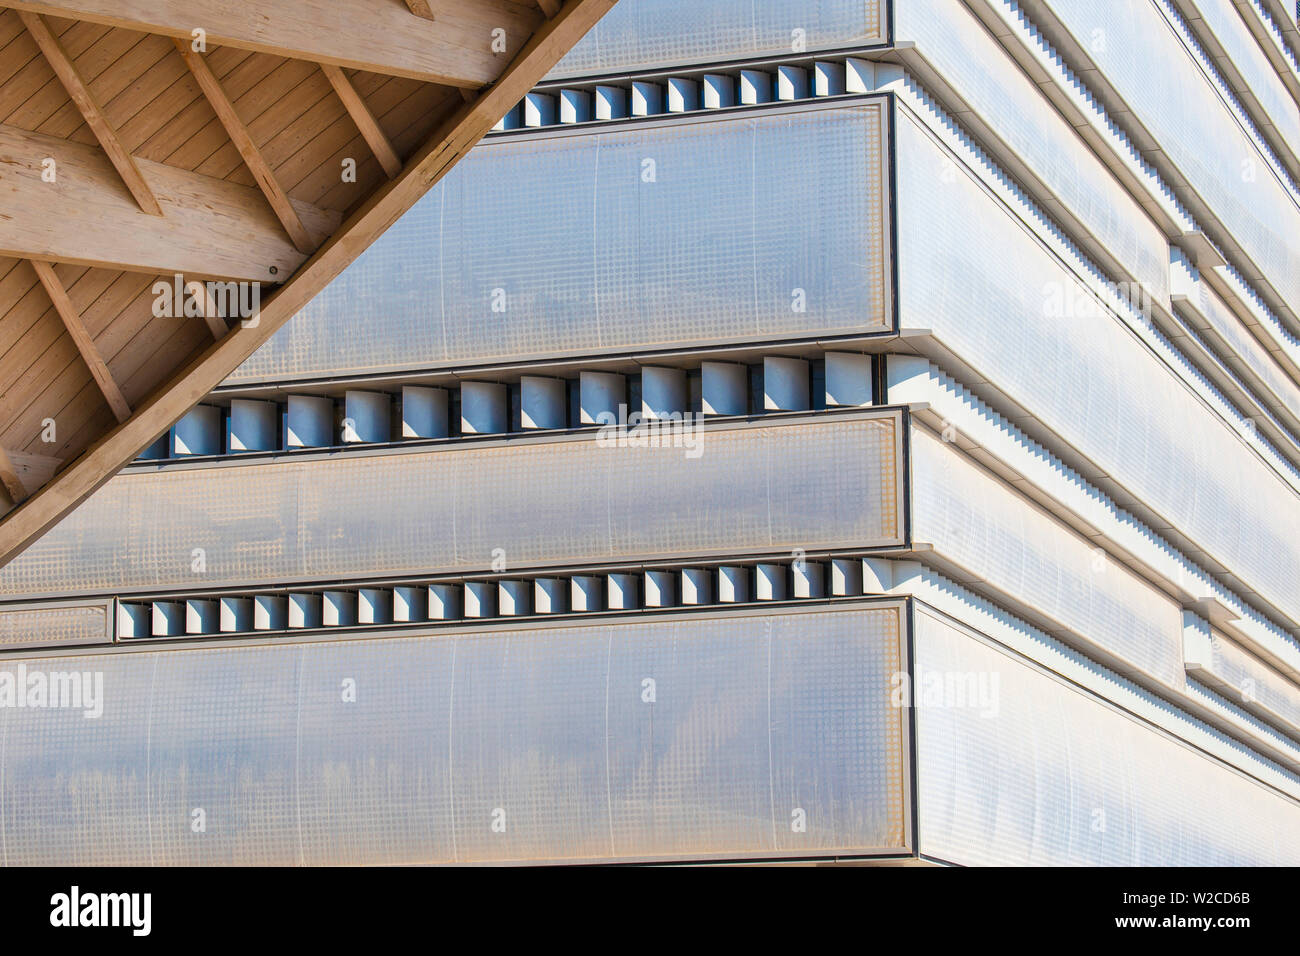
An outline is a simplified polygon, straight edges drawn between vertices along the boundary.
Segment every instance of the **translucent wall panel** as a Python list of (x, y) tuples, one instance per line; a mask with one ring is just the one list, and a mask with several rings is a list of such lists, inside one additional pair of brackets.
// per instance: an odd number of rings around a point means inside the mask
[(503, 139), (481, 145), (235, 373), (232, 382), (473, 362), (764, 338), (879, 331), (890, 326), (886, 122), (882, 98), (849, 107), (794, 107), (788, 112), (677, 121), (597, 132), (581, 130), (526, 141)]
[[(1275, 176), (1252, 141), (1187, 50), (1159, 0), (1138, 0), (1118, 4), (1110, 0), (1042, 0), (1091, 57), (1138, 119), (1150, 130), (1158, 145), (1227, 228), (1283, 299), (1292, 304), (1300, 301), (1300, 207)], [(1105, 42), (1097, 42), (1098, 30)]]
[(933, 543), (936, 553), (1002, 592), (1026, 604), (1139, 671), (1172, 687), (1182, 687), (1182, 607), (1109, 557), (1087, 540), (1044, 512), (965, 456), (958, 448), (921, 429), (912, 430), (912, 495), (914, 539)]
[(985, 699), (968, 706), (954, 695), (938, 694), (916, 711), (919, 845), (921, 853), (964, 865), (1103, 865), (1176, 866), (1293, 865), (1300, 861), (1300, 805), (1130, 715), (1002, 651), (918, 606), (915, 618), (916, 669), (922, 688), (931, 674), (942, 688), (948, 674), (986, 689)]
[[(1167, 303), (1169, 247), (1163, 234), (1102, 163), (1099, 158), (960, 0), (911, 0), (896, 5), (896, 36), (916, 43), (920, 54), (1088, 229), (1139, 282), (1144, 283), (1151, 296)], [(931, 187), (942, 188), (943, 180)]]
[(1262, 396), (1266, 405), (1282, 404), (1294, 417), (1300, 419), (1300, 388), (1252, 333), (1247, 330), (1238, 318), (1207, 282), (1185, 281), (1184, 277), (1189, 275), (1184, 264), (1175, 263), (1175, 291), (1181, 285), (1198, 319), (1194, 324), (1209, 328), (1241, 359), (1269, 390), (1270, 394)]
[(1244, 80), (1252, 96), (1257, 99), (1269, 123), (1275, 127), (1294, 155), (1300, 156), (1300, 109), (1243, 18), (1255, 14), (1244, 11), (1239, 13), (1233, 0), (1196, 0), (1195, 9)]
[[(121, 654), (7, 661), (3, 669), (14, 670), (21, 664), (30, 672), (81, 674), (83, 688), (100, 685), (103, 707), (99, 717), (88, 717), (86, 708), (0, 708), (0, 733), (5, 744), (0, 759), (0, 793), (5, 809), (3, 820), (3, 858), (6, 865), (21, 866), (147, 864), (151, 862), (149, 741), (152, 695), (174, 707), (183, 688), (169, 689), (154, 680), (154, 661), (132, 655)], [(244, 698), (235, 686), (227, 685), (212, 697), (231, 709), (258, 701), (256, 697)], [(188, 818), (160, 820), (170, 833), (189, 826)], [(211, 791), (201, 793), (202, 799), (211, 799)]]
[(1288, 730), (1294, 735), (1300, 728), (1300, 689), (1295, 682), (1270, 666), (1226, 636), (1203, 625), (1188, 636), (1187, 665), (1189, 674), (1210, 685), (1235, 704), (1264, 715), (1272, 722)]
[(887, 0), (821, 0), (815, 3), (792, 3), (788, 0), (711, 0), (705, 4), (695, 0), (621, 0), (551, 71), (549, 78), (629, 71), (652, 66), (672, 66), (762, 55), (779, 56), (808, 51), (880, 44), (887, 38)]
[[(58, 659), (57, 667), (102, 672), (106, 699), (102, 717), (86, 720), (79, 711), (1, 710), (5, 862), (14, 865), (366, 864), (904, 852), (909, 831), (903, 762), (907, 730), (890, 700), (891, 678), (903, 667), (899, 605), (857, 606), (835, 610), (487, 632), (380, 640), (141, 653)], [(57, 661), (27, 661), (36, 670)]]
[(0, 604), (0, 649), (28, 645), (46, 646), (105, 643), (109, 638), (106, 605), (101, 605), (29, 608), (6, 608)]
[(1292, 569), (1300, 565), (1300, 498), (1130, 330), (1103, 308), (1048, 310), (1052, 295), (1069, 302), (1089, 301), (1083, 285), (960, 166), (953, 176), (953, 160), (902, 110), (897, 124), (899, 219), (899, 295), (901, 324), (932, 329), (936, 338), (1020, 406), (1094, 462), (1138, 499), (1289, 615), (1300, 622), (1300, 596)]
[[(346, 456), (119, 475), (0, 573), (0, 593), (73, 592), (206, 587), (489, 568), (499, 548), (511, 567), (735, 550), (852, 547), (901, 543), (900, 413), (876, 411), (818, 421), (701, 427), (688, 447), (634, 447), (589, 435), (581, 439), (519, 440), (488, 447), (462, 444), (395, 454)], [(205, 571), (195, 574), (192, 555), (197, 548), (205, 555)]]

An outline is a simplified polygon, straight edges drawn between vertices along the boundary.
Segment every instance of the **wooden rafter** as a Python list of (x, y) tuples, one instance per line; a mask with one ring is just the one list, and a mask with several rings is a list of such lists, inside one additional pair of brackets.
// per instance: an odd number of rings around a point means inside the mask
[(537, 4), (548, 18), (553, 17), (559, 12), (560, 6), (559, 0), (537, 0)]
[(310, 254), (316, 245), (303, 223), (290, 199), (276, 179), (273, 171), (263, 156), (202, 54), (194, 51), (187, 40), (175, 39), (175, 45), (231, 140), (296, 248), (301, 252)]
[(220, 0), (4, 0), (9, 7), (191, 41), (196, 29), (204, 29), (207, 46), (226, 46), (453, 86), (480, 87), (494, 81), (502, 69), (501, 56), (492, 50), (489, 39), (495, 29), (505, 30), (508, 52), (517, 52), (543, 19), (540, 12), (514, 0), (433, 0), (436, 22), (417, 17), (396, 0)]
[(20, 10), (17, 14), (81, 114), (142, 211), (153, 216), (163, 216), (161, 207), (129, 151), (123, 146), (116, 131), (106, 118), (100, 105), (58, 39), (50, 30), (38, 14)]
[(17, 471), (11, 458), (4, 448), (0, 446), (0, 488), (4, 489), (14, 505), (21, 504), (28, 496), (26, 487), (19, 478)]
[(35, 259), (31, 264), (70, 336), (94, 379), (119, 422), (124, 422), (131, 417), (131, 410), (78, 313), (50, 264)]
[[(300, 268), (262, 304), (259, 322), (237, 326), (149, 395), (130, 418), (100, 439), (0, 523), (0, 566), (4, 565), (84, 500), (235, 370), (453, 167), (546, 73), (614, 4), (615, 0), (568, 0), (557, 16), (543, 23), (502, 71), (498, 65), (493, 83), (442, 121), (396, 177), (375, 190)], [(104, 9), (120, 10), (143, 6), (184, 8), (189, 1), (146, 3), (142, 0), (103, 0)], [(440, 0), (434, 12), (468, 10), (471, 4)], [(407, 22), (421, 23), (392, 0), (383, 0), (385, 8), (396, 9)], [(241, 17), (248, 8), (264, 7), (269, 0), (230, 5)], [(294, 7), (300, 0), (281, 0), (281, 6)], [(475, 10), (491, 10), (488, 2)]]
[(328, 64), (322, 64), (321, 68), (358, 129), (390, 180), (401, 172), (401, 162), (390, 141), (365, 103), (341, 68)]
[(412, 13), (418, 16), (431, 21), (435, 19), (434, 15), (429, 5), (428, 0), (405, 0), (407, 6)]
[[(122, 190), (116, 172), (98, 147), (0, 125), (0, 222), (0, 255), (154, 274), (224, 278), (279, 284), (307, 258), (293, 246), (259, 190), (142, 159), (136, 161), (154, 187), (165, 216), (147, 216)], [(341, 217), (295, 200), (294, 208), (318, 241), (336, 229)], [(47, 157), (56, 161), (57, 183), (42, 183), (42, 162)]]
[(224, 320), (219, 313), (218, 307), (206, 285), (200, 281), (193, 281), (186, 284), (187, 292), (203, 304), (203, 317), (214, 339), (220, 339), (228, 332), (228, 328)]

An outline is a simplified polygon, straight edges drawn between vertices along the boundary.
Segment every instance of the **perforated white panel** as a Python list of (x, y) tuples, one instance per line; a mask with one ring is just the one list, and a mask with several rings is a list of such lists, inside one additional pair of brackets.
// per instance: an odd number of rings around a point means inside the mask
[(1300, 686), (1259, 659), (1228, 637), (1216, 631), (1209, 645), (1207, 658), (1200, 663), (1209, 673), (1212, 682), (1231, 702), (1251, 710), (1263, 710), (1275, 721), (1289, 728), (1292, 734), (1300, 733)]
[[(1300, 214), (1296, 200), (1268, 167), (1265, 158), (1198, 65), (1158, 0), (1116, 3), (1111, 0), (1042, 0), (1090, 55), (1139, 120), (1153, 133), (1158, 145), (1231, 232), (1235, 240), (1260, 267), (1269, 282), (1288, 303), (1300, 303)], [(1105, 40), (1097, 44), (1098, 30)]]
[(687, 117), (662, 126), (583, 131), (553, 137), (497, 140), (481, 145), (240, 368), (231, 382), (580, 354), (758, 338), (880, 331), (890, 325), (886, 120), (883, 98), (853, 106), (714, 118)]
[(1300, 565), (1300, 498), (1124, 325), (1089, 298), (1084, 286), (1000, 204), (944, 153), (903, 110), (896, 124), (899, 186), (899, 297), (902, 325), (933, 329), (936, 338), (1037, 419), (1295, 620), (1300, 621), (1300, 592), (1291, 569)]
[[(458, 634), (381, 640), (121, 654), (26, 661), (27, 667), (101, 671), (106, 705), (97, 720), (72, 710), (0, 709), (1, 847), (9, 865), (385, 864), (490, 861), (553, 861), (676, 856), (807, 855), (902, 852), (908, 839), (903, 713), (889, 703), (890, 678), (902, 667), (900, 606), (894, 606)], [(195, 808), (204, 810), (205, 830), (192, 830)]]
[(803, 0), (797, 4), (782, 0), (656, 0), (622, 0), (555, 66), (548, 78), (631, 70), (647, 67), (702, 63), (764, 54), (777, 56), (794, 52), (868, 45), (883, 42), (887, 33), (885, 0)]
[(1057, 111), (960, 0), (908, 0), (895, 6), (897, 37), (917, 42), (918, 52), (973, 109), (1109, 251), (1156, 298), (1167, 302), (1169, 292), (1168, 269), (1169, 246), (1160, 230)]
[(33, 644), (41, 646), (94, 644), (109, 641), (109, 636), (105, 605), (95, 606), (82, 606), (0, 609), (0, 648)]
[(1294, 155), (1300, 156), (1300, 109), (1243, 18), (1254, 15), (1243, 9), (1239, 14), (1233, 0), (1196, 0), (1195, 10), (1247, 84), (1251, 95), (1258, 100), (1265, 112), (1267, 120), (1281, 135)]
[(1182, 607), (1109, 557), (1092, 543), (1034, 505), (965, 456), (958, 448), (919, 428), (912, 431), (913, 538), (933, 544), (937, 553), (996, 589), (1015, 598), (1150, 677), (1174, 688), (1182, 687)]
[(1270, 390), (1272, 396), (1264, 396), (1267, 404), (1279, 403), (1300, 419), (1300, 388), (1281, 368), (1255, 336), (1247, 330), (1218, 295), (1203, 281), (1195, 286), (1193, 305), (1218, 337), (1222, 338), (1229, 348), (1239, 356)]
[(923, 854), (965, 865), (1132, 865), (1136, 866), (1293, 865), (1300, 860), (1300, 805), (1144, 722), (988, 644), (923, 607), (917, 607), (914, 636), (917, 667), (922, 674), (983, 676), (986, 687), (997, 686), (996, 706), (921, 706), (916, 713), (919, 847)]
[(384, 455), (353, 455), (121, 474), (26, 552), (0, 570), (0, 592), (8, 595), (230, 586), (490, 568), (498, 548), (512, 567), (737, 550), (869, 546), (901, 542), (899, 413), (879, 410), (818, 421), (703, 427), (692, 440), (696, 448), (619, 446), (590, 435), (570, 440), (516, 441), (485, 448), (470, 442)]

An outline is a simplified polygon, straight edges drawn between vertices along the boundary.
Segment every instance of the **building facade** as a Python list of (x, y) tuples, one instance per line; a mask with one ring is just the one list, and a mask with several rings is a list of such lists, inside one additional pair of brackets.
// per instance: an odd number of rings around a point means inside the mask
[[(1300, 50), (1295, 13), (1277, 0), (691, 0), (623, 0), (468, 158), (222, 386), (0, 576), (0, 645), (17, 697), (0, 708), (0, 834), (6, 863), (270, 864), (845, 859), (965, 864), (1256, 865), (1300, 862)], [(54, 675), (84, 675), (80, 706), (54, 706)], [(45, 704), (22, 698), (31, 674), (49, 678)]]

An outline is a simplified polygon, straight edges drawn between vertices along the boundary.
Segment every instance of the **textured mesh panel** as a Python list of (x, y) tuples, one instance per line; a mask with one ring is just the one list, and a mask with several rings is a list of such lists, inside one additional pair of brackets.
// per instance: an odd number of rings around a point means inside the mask
[(77, 606), (24, 609), (0, 610), (0, 646), (19, 646), (30, 643), (44, 646), (103, 643), (109, 639), (105, 608), (101, 606), (93, 607)]
[(1300, 110), (1249, 27), (1244, 18), (1255, 15), (1244, 11), (1239, 14), (1232, 0), (1197, 0), (1196, 9), (1249, 87), (1251, 95), (1259, 101), (1269, 121), (1286, 141), (1293, 154), (1300, 155)]
[(622, 0), (560, 61), (547, 78), (632, 70), (649, 67), (700, 63), (765, 54), (776, 55), (795, 53), (794, 40), (802, 39), (806, 51), (883, 43), (887, 34), (885, 0), (745, 0)]
[[(683, 854), (822, 854), (902, 849), (906, 839), (902, 712), (889, 705), (890, 680), (900, 667), (900, 607), (669, 620), (302, 645), (153, 652), (58, 660), (58, 666), (104, 669), (106, 706), (98, 721), (59, 712), (0, 710), (5, 733), (3, 833), (9, 864), (287, 863), (342, 864), (636, 858)], [(206, 831), (192, 829), (192, 809), (206, 809)], [(806, 830), (792, 828), (794, 810), (802, 811)], [(654, 701), (646, 700), (646, 679), (654, 680)]]
[[(1283, 298), (1292, 305), (1300, 301), (1300, 207), (1275, 176), (1247, 134), (1189, 54), (1155, 0), (1116, 4), (1110, 0), (1043, 0), (1093, 60), (1193, 188), (1221, 220)], [(1094, 42), (1098, 30), (1106, 42)], [(1162, 69), (1152, 70), (1151, 63), (1160, 63)]]
[[(154, 668), (149, 717), (149, 782), (155, 865), (291, 865), (298, 854), (297, 842), (281, 821), (295, 818), (294, 771), (296, 706), (301, 649), (288, 648), (279, 652), (255, 655), (233, 649), (150, 655), (138, 663), (138, 669)], [(203, 809), (204, 831), (195, 833), (194, 809)], [(109, 696), (109, 705), (118, 705), (116, 695)]]
[[(305, 645), (298, 715), (301, 729), (297, 776), (308, 784), (298, 789), (303, 862), (310, 865), (379, 860), (396, 865), (456, 858), (451, 814), (449, 713), (453, 661), (460, 639), (425, 639)], [(345, 680), (356, 681), (355, 702), (343, 701)]]
[(898, 124), (900, 315), (904, 326), (932, 328), (936, 338), (1062, 438), (1281, 609), (1300, 621), (1300, 598), (1293, 569), (1300, 565), (1300, 504), (1295, 493), (1125, 326), (1108, 312), (1068, 309), (1049, 315), (1045, 302), (1054, 289), (1067, 301), (1084, 301), (1084, 286), (961, 169), (952, 177), (952, 160), (901, 111)]
[[(0, 573), (0, 592), (14, 594), (48, 589), (61, 593), (230, 585), (488, 568), (498, 547), (514, 567), (727, 550), (857, 547), (899, 542), (898, 414), (878, 412), (812, 422), (707, 428), (699, 434), (699, 457), (690, 458), (686, 449), (617, 447), (588, 438), (479, 447), (464, 442), (434, 450), (137, 473), (118, 476)], [(192, 554), (202, 548), (207, 571), (194, 574)]]
[[(482, 144), (238, 370), (232, 382), (544, 357), (647, 347), (687, 346), (745, 338), (877, 332), (889, 327), (889, 264), (883, 99), (862, 105), (674, 123), (526, 140), (508, 139)], [(803, 311), (795, 311), (795, 289), (803, 289)]]
[(1209, 658), (1204, 663), (1214, 677), (1232, 689), (1225, 692), (1233, 703), (1266, 711), (1277, 721), (1288, 726), (1293, 735), (1300, 730), (1300, 687), (1228, 638), (1216, 632), (1209, 646)]
[(1256, 338), (1244, 328), (1239, 319), (1204, 281), (1197, 285), (1198, 298), (1195, 304), (1210, 326), (1268, 387), (1293, 415), (1300, 419), (1300, 390)]
[(1104, 865), (1177, 866), (1294, 865), (1300, 858), (1298, 804), (1128, 715), (981, 642), (918, 607), (914, 640), (918, 673), (983, 675), (988, 686), (996, 679), (997, 709), (962, 706), (922, 706), (917, 710), (918, 811), (920, 852), (964, 865)]
[(912, 430), (913, 533), (916, 540), (932, 542), (939, 553), (991, 585), (1029, 605), (1142, 672), (1172, 687), (1182, 686), (1182, 609), (1178, 604), (1096, 549), (1090, 542), (1040, 510), (959, 452), (925, 430)]
[(90, 657), (7, 660), (0, 665), (0, 672), (19, 676), (20, 666), (31, 672), (101, 674), (103, 707), (100, 717), (87, 717), (85, 708), (0, 707), (2, 733), (0, 791), (3, 801), (3, 858), (8, 866), (89, 866), (152, 862), (149, 780), (149, 719), (154, 681), (153, 659), (101, 655)]
[(1161, 231), (1049, 102), (959, 0), (909, 0), (896, 6), (897, 35), (917, 43), (919, 52), (1035, 174), (1052, 190), (1082, 223), (1155, 298), (1169, 302), (1169, 247)]

